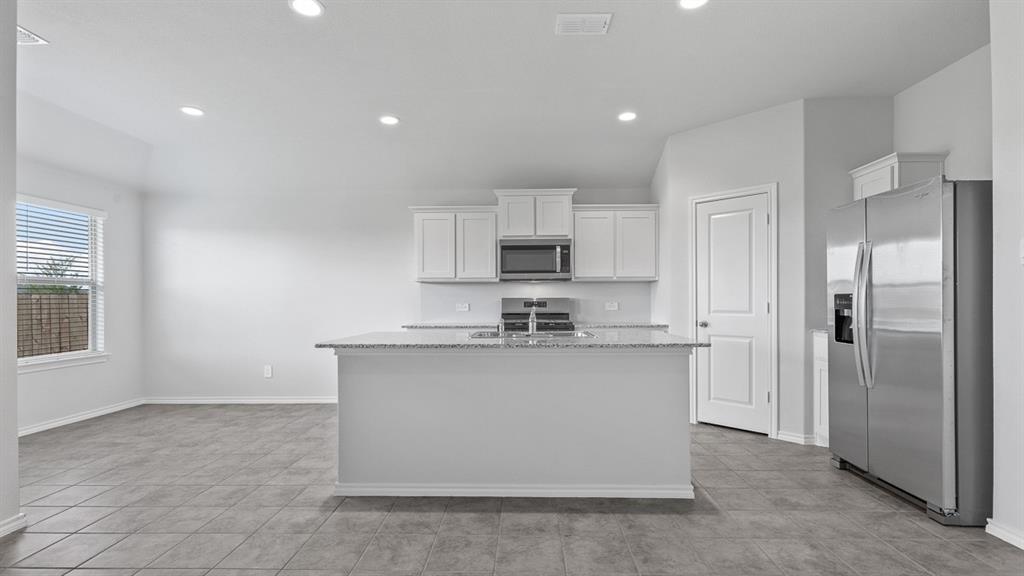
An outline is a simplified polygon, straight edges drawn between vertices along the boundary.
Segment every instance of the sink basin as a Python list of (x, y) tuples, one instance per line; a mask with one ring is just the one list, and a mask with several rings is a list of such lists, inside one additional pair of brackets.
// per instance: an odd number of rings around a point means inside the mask
[(469, 338), (478, 339), (502, 339), (525, 340), (559, 339), (572, 338), (594, 338), (597, 336), (591, 332), (581, 331), (538, 332), (531, 334), (523, 332), (476, 331), (471, 334)]

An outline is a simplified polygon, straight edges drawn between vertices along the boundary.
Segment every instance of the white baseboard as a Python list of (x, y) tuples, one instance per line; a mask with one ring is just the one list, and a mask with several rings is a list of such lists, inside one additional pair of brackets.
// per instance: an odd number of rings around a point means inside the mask
[(788, 442), (803, 445), (815, 445), (816, 441), (814, 434), (800, 434), (779, 430), (777, 434), (777, 439)]
[(1003, 524), (995, 522), (991, 518), (987, 520), (986, 532), (1020, 549), (1024, 549), (1024, 531), (1012, 528)]
[(58, 418), (19, 428), (18, 433), (19, 437), (66, 425), (86, 420), (141, 405), (147, 401), (143, 398), (138, 398), (98, 408), (77, 413), (64, 417)]
[(337, 396), (190, 396), (188, 397), (150, 397), (144, 401), (148, 404), (333, 404), (337, 402)]
[(19, 513), (13, 517), (2, 521), (0, 521), (0, 537), (6, 536), (6, 535), (22, 529), (27, 526), (27, 519), (25, 513)]
[(275, 396), (257, 397), (245, 396), (243, 397), (169, 397), (139, 398), (73, 414), (65, 417), (58, 418), (19, 428), (18, 433), (20, 437), (78, 422), (146, 404), (333, 404), (337, 402), (337, 398), (333, 396), (313, 397), (302, 396), (296, 397), (281, 397)]
[(829, 447), (829, 440), (827, 435), (819, 434), (815, 434), (815, 440), (814, 444), (817, 446), (826, 448)]
[(381, 483), (335, 483), (335, 496), (382, 496), (411, 497), (425, 496), (438, 497), (504, 497), (587, 498), (647, 498), (694, 499), (694, 489), (691, 484), (679, 485), (512, 485), (490, 484), (413, 484)]

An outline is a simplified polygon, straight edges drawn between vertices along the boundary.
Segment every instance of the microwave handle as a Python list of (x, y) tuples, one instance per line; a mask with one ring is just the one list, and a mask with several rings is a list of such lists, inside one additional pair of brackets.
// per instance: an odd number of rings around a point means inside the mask
[(555, 272), (562, 272), (561, 259), (561, 247), (557, 245), (554, 249), (555, 253)]

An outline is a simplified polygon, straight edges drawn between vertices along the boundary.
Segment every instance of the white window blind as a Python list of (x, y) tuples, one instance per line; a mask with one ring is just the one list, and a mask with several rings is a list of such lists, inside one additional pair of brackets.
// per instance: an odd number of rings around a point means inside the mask
[(18, 298), (18, 358), (89, 352), (102, 352), (104, 348), (103, 313), (104, 302), (103, 255), (103, 213), (42, 201), (23, 201), (19, 199), (16, 208)]

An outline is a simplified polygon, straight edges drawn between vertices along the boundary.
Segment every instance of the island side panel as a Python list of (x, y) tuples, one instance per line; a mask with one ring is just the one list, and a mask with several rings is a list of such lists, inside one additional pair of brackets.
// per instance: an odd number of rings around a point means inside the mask
[(689, 350), (612, 350), (505, 350), (501, 351), (451, 350), (343, 352), (339, 355), (339, 495), (384, 495), (693, 498), (690, 459), (688, 370)]

